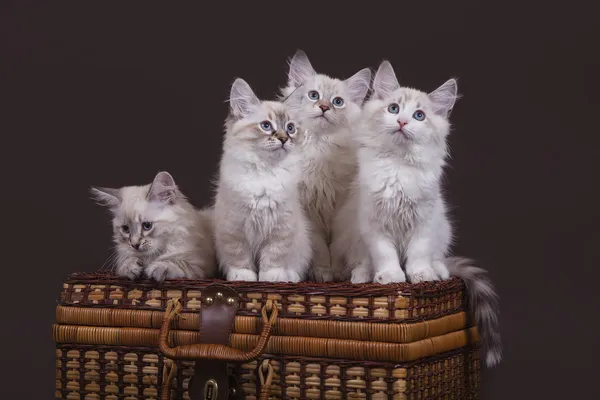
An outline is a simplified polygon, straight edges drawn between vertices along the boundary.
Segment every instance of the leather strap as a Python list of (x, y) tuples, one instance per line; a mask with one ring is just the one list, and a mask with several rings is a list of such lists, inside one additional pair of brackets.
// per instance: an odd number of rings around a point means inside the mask
[(212, 285), (204, 290), (202, 294), (202, 306), (200, 312), (200, 321), (199, 325), (200, 337), (200, 342), (207, 344), (220, 344), (225, 345), (229, 344), (229, 336), (233, 328), (235, 316), (239, 307), (239, 297), (233, 289), (223, 285)]
[[(199, 328), (201, 344), (212, 344), (229, 345), (229, 337), (239, 305), (239, 297), (232, 288), (221, 285), (213, 285), (202, 291), (202, 306), (200, 312), (200, 319)], [(189, 384), (189, 394), (190, 400), (222, 400), (243, 399), (243, 392), (235, 380), (229, 377), (227, 362), (219, 360), (206, 360), (196, 359), (195, 364), (195, 373)]]

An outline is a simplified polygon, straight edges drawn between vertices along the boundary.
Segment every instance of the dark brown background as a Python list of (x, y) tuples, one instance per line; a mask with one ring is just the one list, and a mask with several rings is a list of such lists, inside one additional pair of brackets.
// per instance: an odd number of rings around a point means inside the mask
[(453, 113), (452, 159), (447, 178), (448, 197), (457, 225), (456, 253), (476, 258), (489, 270), (501, 296), (505, 360), (501, 366), (484, 374), (483, 399), (551, 399), (600, 398), (597, 380), (598, 330), (597, 250), (599, 239), (597, 113), (599, 102), (599, 29), (594, 12), (571, 1), (556, 5), (495, 2), (446, 2), (446, 6), (395, 1), (393, 6), (363, 5), (336, 13), (324, 3), (311, 2), (255, 8), (215, 2), (191, 11), (171, 4), (163, 7), (126, 7), (122, 1), (112, 8), (96, 9), (78, 3), (48, 6), (22, 1), (18, 7), (3, 2), (0, 15), (2, 123), (2, 229), (10, 242), (2, 246), (8, 260), (3, 261), (1, 350), (3, 398), (48, 399), (53, 397), (54, 353), (50, 327), (54, 319), (55, 299), (68, 272), (97, 270), (109, 255), (110, 235), (109, 215), (87, 198), (89, 185), (117, 186), (148, 183), (159, 169), (167, 169), (197, 206), (210, 200), (209, 178), (216, 172), (229, 86), (237, 75), (247, 80), (263, 98), (271, 95), (286, 77), (286, 58), (302, 47), (318, 71), (345, 78), (388, 57), (403, 84), (431, 90), (454, 75), (464, 96)]

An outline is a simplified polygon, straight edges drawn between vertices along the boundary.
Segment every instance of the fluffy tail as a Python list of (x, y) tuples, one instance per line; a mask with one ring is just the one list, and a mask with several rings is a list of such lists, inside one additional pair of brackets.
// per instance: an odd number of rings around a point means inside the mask
[(460, 257), (450, 257), (447, 262), (451, 275), (459, 277), (465, 282), (469, 298), (469, 302), (472, 314), (478, 327), (481, 343), (483, 356), (488, 367), (492, 367), (498, 364), (502, 358), (502, 346), (499, 329), (499, 322), (498, 317), (499, 311), (498, 296), (495, 291), (491, 282), (487, 276), (487, 271), (476, 266), (473, 260)]

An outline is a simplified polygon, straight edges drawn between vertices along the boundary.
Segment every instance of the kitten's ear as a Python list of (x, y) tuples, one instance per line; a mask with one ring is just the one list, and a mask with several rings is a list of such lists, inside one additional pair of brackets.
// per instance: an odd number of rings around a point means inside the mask
[(313, 68), (306, 54), (301, 50), (297, 50), (293, 57), (289, 60), (288, 86), (294, 87), (298, 87), (304, 84), (308, 79), (316, 74), (316, 72)]
[(372, 74), (370, 68), (364, 68), (355, 74), (351, 77), (345, 80), (345, 82), (349, 90), (350, 98), (351, 96), (352, 101), (358, 104), (362, 104), (366, 96), (370, 86)]
[(150, 201), (164, 203), (170, 203), (174, 201), (174, 199), (177, 187), (173, 178), (167, 171), (162, 171), (157, 174), (152, 183), (148, 192), (147, 196), (147, 200)]
[(458, 97), (457, 84), (456, 79), (450, 79), (435, 90), (428, 95), (432, 103), (435, 112), (447, 117), (450, 113), (453, 108), (456, 101)]
[(241, 78), (237, 78), (232, 85), (230, 93), (230, 105), (232, 114), (237, 117), (240, 118), (247, 116), (251, 113), (253, 108), (260, 104), (260, 101), (255, 94), (247, 82)]
[(396, 90), (400, 88), (400, 85), (397, 78), (393, 68), (390, 62), (386, 60), (381, 63), (375, 75), (373, 82), (373, 92), (376, 98), (382, 99), (388, 96)]
[(121, 201), (119, 189), (112, 188), (96, 187), (92, 187), (90, 190), (93, 199), (98, 203), (104, 206), (111, 208), (115, 208), (119, 206)]
[(290, 110), (296, 110), (302, 106), (302, 100), (303, 94), (301, 90), (300, 90), (302, 86), (300, 86), (296, 88), (282, 101)]

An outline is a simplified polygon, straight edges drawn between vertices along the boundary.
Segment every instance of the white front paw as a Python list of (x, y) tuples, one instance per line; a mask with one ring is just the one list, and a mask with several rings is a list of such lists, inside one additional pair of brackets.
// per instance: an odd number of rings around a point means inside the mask
[(301, 275), (297, 272), (294, 270), (288, 270), (287, 273), (288, 281), (290, 282), (297, 283), (302, 281), (303, 280)]
[(289, 282), (289, 276), (287, 272), (284, 268), (271, 268), (265, 271), (264, 270), (260, 270), (258, 280), (264, 282)]
[(362, 267), (357, 267), (359, 268), (354, 268), (351, 273), (351, 277), (350, 279), (352, 284), (359, 284), (371, 282), (373, 278), (372, 274), (371, 274), (369, 269)]
[(375, 274), (374, 281), (381, 284), (386, 284), (398, 282), (406, 282), (406, 276), (403, 270), (399, 267), (394, 267), (392, 268), (387, 268), (379, 271)]
[(140, 276), (143, 269), (143, 265), (140, 259), (134, 258), (126, 259), (122, 264), (117, 267), (116, 271), (117, 275), (121, 276), (125, 276), (132, 280), (134, 280)]
[(146, 268), (145, 273), (148, 278), (160, 282), (164, 281), (167, 278), (175, 279), (178, 278), (184, 278), (184, 275), (180, 269), (172, 266), (167, 263), (161, 262), (153, 262)]
[(432, 262), (432, 266), (439, 278), (443, 280), (449, 279), (450, 275), (450, 274), (449, 270), (444, 262), (437, 260)]
[(245, 281), (254, 282), (258, 280), (258, 277), (255, 271), (249, 269), (243, 268), (237, 268), (233, 269), (229, 269), (227, 273), (226, 279), (229, 281)]
[(427, 281), (434, 281), (439, 279), (432, 265), (426, 261), (418, 260), (407, 264), (407, 272), (409, 279), (411, 283), (417, 283)]

